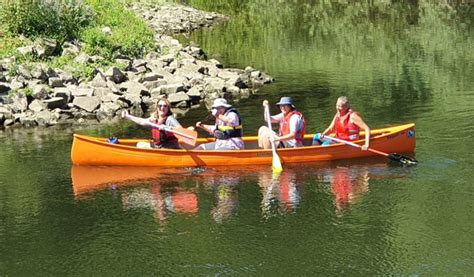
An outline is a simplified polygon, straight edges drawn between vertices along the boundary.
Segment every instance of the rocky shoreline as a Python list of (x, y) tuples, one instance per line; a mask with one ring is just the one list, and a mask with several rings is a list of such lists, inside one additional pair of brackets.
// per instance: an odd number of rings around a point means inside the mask
[[(173, 106), (173, 113), (183, 116), (190, 107), (206, 102), (207, 108), (214, 98), (222, 97), (230, 99), (246, 98), (263, 85), (272, 82), (273, 78), (264, 73), (250, 67), (244, 69), (224, 68), (220, 62), (214, 59), (208, 59), (202, 48), (191, 46), (184, 46), (170, 35), (176, 33), (189, 32), (197, 28), (208, 27), (217, 22), (227, 20), (225, 16), (215, 13), (206, 12), (179, 5), (156, 6), (137, 2), (128, 7), (144, 19), (156, 31), (155, 38), (156, 50), (147, 54), (141, 59), (134, 59), (124, 56), (117, 57), (115, 61), (116, 66), (105, 69), (95, 68), (93, 80), (76, 79), (71, 72), (49, 67), (43, 63), (16, 66), (14, 57), (0, 60), (0, 126), (50, 126), (58, 124), (83, 124), (90, 121), (101, 122), (117, 118), (124, 109), (133, 114), (140, 116), (155, 109), (156, 98), (167, 96)], [(43, 39), (31, 45), (19, 48), (20, 53), (41, 58), (47, 57), (59, 47), (54, 40)], [(62, 45), (62, 55), (72, 55), (77, 66), (98, 61), (104, 57), (90, 56), (81, 51), (81, 44), (76, 42)], [(106, 34), (114, 31), (105, 25), (102, 31)]]

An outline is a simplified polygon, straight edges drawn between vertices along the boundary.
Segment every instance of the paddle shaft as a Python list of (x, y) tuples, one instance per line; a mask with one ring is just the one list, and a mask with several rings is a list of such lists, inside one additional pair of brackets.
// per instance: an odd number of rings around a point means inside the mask
[[(344, 140), (329, 136), (324, 136), (324, 138), (328, 138), (329, 139), (337, 142), (342, 143), (358, 148), (362, 148), (362, 146), (348, 141)], [(389, 154), (370, 148), (368, 148), (367, 150), (372, 152), (378, 154), (388, 157), (389, 155)]]
[(194, 139), (194, 137), (187, 134), (185, 134), (176, 130), (170, 129), (172, 128), (164, 127), (164, 128), (159, 125), (142, 118), (136, 117), (128, 114), (124, 116), (126, 117), (125, 118), (132, 120), (133, 119), (137, 120), (141, 120), (147, 125), (160, 129), (164, 129), (165, 131), (173, 133), (190, 139)]
[(270, 139), (272, 150), (273, 160), (272, 164), (275, 169), (277, 170), (281, 170), (282, 168), (280, 159), (277, 154), (275, 145), (274, 141), (274, 137), (273, 132), (271, 125), (271, 117), (268, 104), (267, 106), (266, 104), (264, 108), (267, 119), (268, 126), (270, 134)]

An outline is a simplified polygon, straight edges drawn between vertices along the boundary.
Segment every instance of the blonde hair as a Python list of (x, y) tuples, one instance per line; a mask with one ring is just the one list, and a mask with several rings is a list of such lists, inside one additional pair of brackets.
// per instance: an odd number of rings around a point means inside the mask
[(171, 108), (171, 104), (167, 98), (165, 97), (161, 97), (157, 99), (156, 105), (156, 109), (154, 114), (154, 118), (157, 119), (159, 118), (159, 108), (158, 104), (160, 101), (165, 102), (168, 107), (168, 111), (166, 115), (167, 116), (168, 116), (172, 115)]

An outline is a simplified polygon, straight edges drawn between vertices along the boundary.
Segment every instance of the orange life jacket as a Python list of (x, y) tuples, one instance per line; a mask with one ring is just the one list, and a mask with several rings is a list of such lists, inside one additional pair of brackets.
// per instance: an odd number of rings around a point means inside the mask
[(359, 138), (360, 128), (356, 125), (354, 123), (350, 122), (350, 117), (352, 114), (356, 114), (358, 113), (351, 111), (353, 110), (349, 110), (344, 116), (337, 115), (335, 122), (336, 137), (345, 140), (356, 140)]
[(306, 123), (304, 117), (300, 112), (296, 111), (291, 111), (293, 112), (290, 112), (285, 116), (283, 118), (280, 122), (279, 135), (282, 136), (286, 135), (290, 133), (290, 118), (295, 114), (296, 114), (302, 119), (303, 123), (303, 127), (296, 131), (295, 138), (296, 141), (301, 142), (303, 139), (305, 132), (306, 127)]
[[(173, 133), (158, 129), (159, 128), (152, 127), (152, 133), (153, 143), (156, 145), (160, 145), (162, 144), (174, 142), (178, 142), (178, 140), (174, 135)], [(154, 123), (159, 124), (157, 125), (165, 124), (166, 120), (168, 116), (165, 116), (161, 121), (157, 119)]]

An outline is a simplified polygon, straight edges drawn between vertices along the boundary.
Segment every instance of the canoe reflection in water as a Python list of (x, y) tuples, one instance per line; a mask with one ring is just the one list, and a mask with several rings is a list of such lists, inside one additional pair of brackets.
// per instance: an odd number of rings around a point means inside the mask
[(261, 208), (263, 217), (266, 218), (280, 214), (295, 212), (301, 200), (301, 186), (304, 182), (299, 182), (296, 178), (297, 174), (290, 169), (286, 169), (280, 173), (273, 173), (268, 170), (259, 172), (259, 176), (258, 183), (261, 189), (262, 195)]
[(179, 213), (188, 214), (196, 214), (198, 211), (198, 199), (196, 193), (190, 189), (183, 189), (176, 186), (179, 184), (172, 184), (170, 183), (162, 185), (155, 183), (149, 188), (142, 188), (131, 191), (125, 191), (122, 195), (123, 208), (126, 210), (130, 209), (145, 208), (153, 210), (155, 218), (161, 222), (164, 222), (167, 218), (169, 214)]

